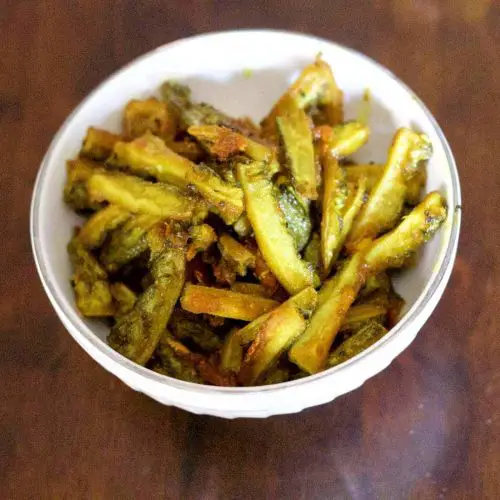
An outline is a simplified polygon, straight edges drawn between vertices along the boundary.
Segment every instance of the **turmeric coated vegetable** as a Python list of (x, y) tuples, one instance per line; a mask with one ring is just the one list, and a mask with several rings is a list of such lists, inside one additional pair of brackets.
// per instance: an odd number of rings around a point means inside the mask
[(406, 128), (397, 130), (385, 164), (355, 164), (352, 157), (370, 138), (367, 103), (357, 122), (343, 120), (343, 97), (329, 65), (319, 56), (297, 77), (257, 127), (250, 118), (232, 117), (209, 104), (193, 100), (190, 89), (181, 82), (167, 81), (160, 87), (161, 98), (125, 96), (120, 130), (109, 131), (89, 126), (77, 157), (68, 161), (64, 200), (81, 221), (68, 246), (76, 308), (84, 317), (100, 318), (109, 329), (108, 344), (123, 356), (162, 375), (192, 383), (231, 387), (275, 384), (298, 379), (342, 363), (374, 344), (398, 322), (406, 303), (393, 286), (391, 268), (399, 268), (398, 275), (418, 261), (420, 247), (435, 234), (447, 217), (446, 199), (435, 191), (420, 199), (426, 183), (426, 161), (432, 151), (428, 136)]
[(432, 192), (416, 207), (406, 217), (398, 226), (388, 233), (374, 241), (366, 255), (366, 261), (372, 273), (377, 273), (391, 267), (400, 267), (407, 257), (417, 250), (420, 246), (431, 238), (439, 228), (447, 216), (446, 202), (438, 192)]
[(117, 173), (103, 172), (94, 174), (87, 180), (87, 187), (91, 200), (99, 202), (104, 201), (114, 204), (125, 210), (135, 213), (141, 213), (156, 216), (160, 218), (179, 220), (198, 220), (203, 217), (205, 213), (203, 204), (194, 197), (187, 194), (172, 186), (166, 184), (154, 183), (128, 175)]
[(127, 211), (116, 205), (110, 205), (93, 214), (82, 227), (79, 233), (78, 237), (87, 248), (96, 248), (102, 245), (108, 233), (121, 225), (130, 218), (130, 212)]
[[(221, 352), (221, 364), (222, 368), (229, 371), (238, 372), (241, 367), (243, 352), (243, 346), (252, 343), (256, 338), (260, 330), (272, 313), (270, 312), (260, 316), (240, 330), (234, 330), (227, 336)], [(299, 311), (303, 317), (309, 318), (312, 313), (315, 309), (318, 303), (318, 294), (312, 287), (308, 287), (283, 303)]]
[(148, 247), (146, 235), (149, 230), (161, 220), (159, 217), (147, 214), (139, 214), (131, 218), (120, 227), (114, 230), (105, 243), (100, 254), (100, 260), (104, 265), (107, 270), (111, 272), (116, 271), (129, 262), (138, 257), (146, 251)]
[(282, 99), (280, 106), (280, 115), (276, 118), (288, 165), (292, 175), (294, 184), (298, 192), (306, 198), (314, 200), (318, 198), (317, 186), (318, 182), (313, 143), (313, 138), (310, 120), (304, 110), (299, 106), (294, 98), (287, 94)]
[(160, 138), (150, 135), (146, 135), (129, 143), (119, 142), (115, 145), (114, 151), (116, 164), (128, 167), (132, 173), (144, 176), (151, 176), (164, 183), (169, 183), (182, 188), (193, 189), (206, 199), (210, 207), (219, 214), (229, 224), (234, 223), (243, 212), (242, 190), (224, 181), (208, 168), (197, 165), (169, 149)]
[(246, 354), (240, 371), (238, 377), (241, 382), (246, 385), (254, 384), (265, 372), (272, 364), (282, 352), (284, 352), (305, 329), (307, 324), (305, 320), (296, 307), (286, 302), (274, 310), (273, 310), (259, 328), (255, 339), (250, 346)]
[(362, 328), (346, 340), (329, 356), (327, 364), (330, 367), (335, 366), (355, 356), (375, 343), (387, 333), (387, 329), (378, 323), (371, 320)]
[(247, 214), (254, 230), (256, 239), (263, 256), (270, 269), (289, 293), (294, 294), (316, 282), (317, 278), (308, 264), (302, 260), (297, 252), (292, 236), (288, 231), (278, 208), (277, 202), (273, 193), (273, 183), (265, 176), (266, 166), (259, 163), (238, 164), (238, 178), (244, 190)]
[(149, 132), (165, 139), (173, 136), (175, 132), (175, 122), (165, 103), (161, 102), (153, 98), (143, 100), (132, 100), (128, 102), (124, 112), (124, 128), (125, 134), (129, 139), (137, 138)]
[(343, 93), (338, 87), (333, 76), (331, 69), (328, 64), (318, 56), (313, 64), (306, 66), (298, 78), (291, 86), (283, 97), (278, 101), (269, 114), (262, 122), (262, 132), (264, 136), (273, 138), (276, 134), (276, 117), (280, 116), (283, 108), (287, 106), (282, 103), (290, 96), (295, 100), (300, 108), (305, 109), (313, 107), (324, 108), (326, 114), (331, 125), (335, 125), (343, 121)]
[(114, 146), (118, 141), (122, 140), (121, 136), (104, 130), (92, 127), (89, 127), (81, 148), (81, 155), (97, 161), (105, 161), (110, 156), (113, 151)]
[(175, 305), (180, 295), (184, 282), (185, 258), (185, 238), (181, 235), (165, 235), (165, 228), (160, 225), (153, 228), (148, 234), (148, 245), (151, 251), (150, 264), (150, 270), (153, 277), (153, 282), (139, 297), (132, 310), (120, 318), (111, 329), (108, 338), (109, 344), (116, 350), (136, 363), (143, 365), (150, 359), (164, 332)]
[(327, 277), (341, 249), (342, 243), (343, 217), (347, 195), (347, 189), (344, 170), (339, 164), (337, 159), (324, 147), (322, 159), (324, 181), (323, 190), (321, 229), (321, 253), (323, 269)]
[(187, 311), (198, 314), (203, 313), (218, 316), (246, 321), (251, 321), (263, 314), (277, 307), (279, 303), (270, 299), (239, 293), (233, 291), (189, 284), (187, 284), (181, 299), (181, 307)]
[(382, 232), (392, 228), (400, 215), (407, 192), (407, 179), (412, 176), (420, 161), (428, 159), (431, 153), (431, 144), (425, 135), (415, 133), (411, 129), (402, 128), (397, 133), (392, 144), (387, 164), (384, 169), (384, 173), (372, 191), (367, 202), (362, 209), (354, 224), (348, 239), (348, 245), (354, 247), (365, 238), (373, 238)]
[(330, 348), (347, 314), (349, 308), (355, 299), (366, 278), (366, 266), (363, 253), (359, 252), (352, 257), (336, 275), (324, 284), (320, 292), (320, 305), (311, 318), (308, 327), (289, 351), (289, 359), (308, 373), (315, 373), (324, 369)]
[(88, 317), (99, 317), (112, 316), (114, 313), (113, 301), (107, 274), (100, 264), (84, 246), (77, 236), (71, 240), (68, 246), (68, 250), (73, 267), (72, 282), (75, 294), (76, 301), (76, 305), (81, 314)]

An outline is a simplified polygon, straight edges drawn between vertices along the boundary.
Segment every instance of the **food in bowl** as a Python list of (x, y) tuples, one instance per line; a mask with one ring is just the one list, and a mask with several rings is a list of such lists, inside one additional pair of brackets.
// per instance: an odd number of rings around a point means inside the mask
[(188, 87), (168, 80), (161, 88), (162, 99), (130, 100), (124, 109), (121, 135), (89, 127), (78, 158), (68, 161), (64, 200), (78, 213), (89, 217), (67, 245), (74, 271), (72, 280), (77, 308), (82, 315), (109, 322), (108, 344), (124, 356), (155, 371), (183, 380), (213, 385), (246, 386), (269, 384), (296, 379), (344, 362), (382, 338), (396, 323), (403, 303), (390, 282), (393, 270), (412, 265), (419, 247), (433, 236), (447, 216), (446, 201), (437, 191), (420, 198), (426, 179), (425, 163), (433, 151), (428, 137), (408, 128), (397, 129), (385, 164), (354, 164), (349, 158), (369, 140), (370, 130), (363, 121), (343, 121), (343, 96), (328, 64), (319, 58), (310, 63), (257, 127), (249, 118), (233, 118), (204, 103), (193, 102)]

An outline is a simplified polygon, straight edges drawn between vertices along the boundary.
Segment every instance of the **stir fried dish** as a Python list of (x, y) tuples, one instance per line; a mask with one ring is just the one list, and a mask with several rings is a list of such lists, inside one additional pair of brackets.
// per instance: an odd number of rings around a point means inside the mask
[(446, 200), (437, 191), (422, 195), (426, 181), (426, 162), (433, 150), (427, 135), (408, 128), (397, 129), (385, 163), (355, 164), (350, 157), (371, 138), (367, 123), (344, 120), (343, 95), (328, 64), (318, 57), (300, 75), (258, 125), (247, 118), (234, 118), (206, 103), (193, 101), (189, 88), (175, 81), (165, 81), (158, 97), (128, 101), (123, 112), (123, 125), (120, 133), (89, 127), (78, 156), (68, 161), (64, 199), (68, 205), (85, 219), (68, 244), (76, 306), (84, 317), (98, 318), (109, 326), (108, 344), (123, 356), (156, 372), (185, 381), (220, 386), (249, 386), (279, 383), (307, 376), (347, 361), (378, 341), (397, 323), (404, 301), (394, 290), (390, 276), (399, 269), (414, 265), (419, 248), (435, 234), (447, 216)]

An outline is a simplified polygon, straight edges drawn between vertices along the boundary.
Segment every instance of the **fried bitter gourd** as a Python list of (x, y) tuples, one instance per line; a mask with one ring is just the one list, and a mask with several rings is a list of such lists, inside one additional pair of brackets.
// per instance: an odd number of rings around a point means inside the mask
[(174, 307), (181, 293), (184, 283), (186, 236), (173, 230), (166, 230), (164, 223), (151, 228), (147, 235), (148, 243), (151, 253), (149, 266), (153, 282), (139, 297), (132, 310), (117, 320), (116, 324), (112, 327), (108, 336), (108, 343), (118, 352), (135, 362), (144, 365), (151, 357), (166, 328)]
[(380, 339), (387, 333), (387, 329), (379, 323), (375, 321), (368, 321), (365, 325), (346, 340), (336, 349), (332, 352), (328, 358), (327, 365), (329, 367), (335, 366), (348, 360), (368, 348)]
[(187, 311), (198, 314), (204, 313), (222, 317), (246, 321), (251, 321), (265, 313), (276, 308), (279, 304), (278, 302), (268, 298), (247, 295), (229, 290), (190, 284), (187, 284), (181, 298), (181, 307)]
[(261, 123), (263, 136), (275, 138), (277, 133), (276, 117), (280, 116), (284, 106), (283, 102), (290, 96), (295, 100), (300, 108), (305, 109), (313, 107), (323, 108), (330, 124), (333, 125), (343, 122), (343, 93), (338, 87), (333, 76), (330, 66), (318, 56), (315, 62), (305, 67), (297, 79), (290, 87), (285, 94), (275, 105), (271, 111)]
[(73, 269), (72, 282), (74, 290), (77, 307), (81, 314), (88, 317), (101, 317), (112, 316), (114, 312), (113, 300), (106, 272), (94, 256), (85, 247), (79, 238), (75, 235), (68, 245), (68, 250)]
[(366, 261), (372, 273), (378, 273), (390, 267), (400, 267), (410, 255), (431, 238), (439, 228), (446, 218), (447, 214), (446, 202), (438, 192), (430, 192), (423, 201), (408, 214), (398, 226), (388, 233), (375, 240), (367, 252)]
[(240, 217), (243, 211), (243, 194), (241, 189), (224, 181), (210, 168), (195, 164), (189, 160), (177, 154), (166, 146), (161, 139), (150, 134), (146, 134), (142, 137), (131, 142), (119, 142), (115, 145), (113, 163), (127, 168), (136, 175), (155, 177), (158, 181), (172, 184), (181, 188), (195, 190), (208, 201), (210, 207), (224, 219), (227, 224), (232, 224)]
[(272, 181), (268, 179), (266, 165), (258, 162), (248, 164), (240, 163), (237, 168), (238, 178), (243, 188), (247, 215), (252, 225), (259, 248), (268, 266), (287, 291), (291, 294), (297, 293), (308, 286), (317, 283), (317, 277), (310, 265), (301, 259), (297, 251), (293, 237), (288, 230), (279, 209), (277, 201), (274, 195), (274, 189)]
[[(239, 372), (241, 366), (243, 354), (243, 346), (252, 343), (256, 338), (263, 324), (269, 319), (271, 312), (260, 316), (243, 328), (234, 330), (226, 337), (221, 353), (221, 367), (225, 370)], [(318, 301), (318, 295), (313, 287), (308, 287), (297, 294), (291, 297), (281, 305), (287, 304), (300, 311), (301, 315), (308, 318), (316, 308)]]
[(281, 100), (280, 109), (280, 114), (276, 119), (281, 140), (284, 149), (288, 167), (291, 173), (295, 187), (299, 193), (308, 199), (314, 200), (318, 198), (318, 174), (316, 165), (312, 133), (310, 119), (302, 108), (298, 105), (296, 100), (288, 94), (285, 94)]
[(312, 224), (308, 202), (299, 195), (293, 186), (288, 183), (282, 183), (277, 189), (278, 205), (286, 224), (287, 228), (292, 235), (298, 252), (301, 252), (307, 244), (311, 236)]
[(129, 262), (143, 254), (148, 248), (146, 233), (162, 219), (148, 214), (137, 214), (124, 223), (121, 227), (115, 229), (105, 243), (101, 251), (99, 258), (109, 272), (116, 271)]
[(167, 184), (150, 182), (133, 176), (115, 172), (98, 172), (92, 174), (87, 181), (87, 187), (91, 201), (99, 202), (106, 201), (131, 212), (152, 215), (161, 218), (181, 221), (192, 220), (196, 221), (204, 218), (207, 213), (203, 202), (173, 186)]
[(366, 278), (366, 266), (363, 253), (359, 252), (350, 259), (334, 277), (324, 283), (319, 293), (319, 306), (313, 314), (306, 330), (299, 338), (289, 351), (289, 358), (303, 370), (309, 373), (315, 373), (324, 369), (330, 348), (349, 310)]
[(428, 159), (433, 151), (428, 138), (423, 134), (419, 134), (407, 128), (401, 128), (397, 132), (389, 153), (389, 157), (382, 176), (370, 194), (368, 201), (363, 207), (353, 226), (347, 242), (348, 247), (354, 248), (365, 238), (371, 239), (384, 231), (392, 228), (399, 218), (407, 192), (407, 179), (414, 175), (420, 161)]
[(80, 231), (78, 237), (86, 247), (91, 249), (100, 247), (103, 244), (107, 234), (120, 226), (129, 219), (131, 214), (127, 210), (123, 210), (120, 206), (114, 205), (109, 205), (104, 208), (96, 212), (85, 222)]

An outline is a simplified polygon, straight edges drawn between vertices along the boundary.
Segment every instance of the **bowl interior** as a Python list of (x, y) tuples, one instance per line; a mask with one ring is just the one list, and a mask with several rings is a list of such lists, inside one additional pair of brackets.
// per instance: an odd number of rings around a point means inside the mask
[(345, 93), (346, 119), (352, 119), (358, 116), (366, 89), (371, 93), (371, 112), (369, 123), (372, 133), (369, 143), (356, 155), (355, 160), (384, 162), (392, 137), (399, 126), (410, 126), (429, 135), (433, 143), (434, 153), (428, 165), (427, 191), (438, 190), (447, 197), (450, 208), (447, 222), (422, 252), (417, 267), (406, 271), (397, 279), (396, 288), (406, 301), (407, 312), (424, 292), (442, 264), (451, 232), (456, 199), (453, 192), (452, 169), (446, 154), (446, 148), (432, 120), (410, 90), (403, 86), (387, 71), (362, 55), (322, 40), (300, 35), (272, 32), (231, 32), (197, 37), (177, 42), (158, 49), (127, 66), (98, 87), (70, 116), (54, 139), (44, 161), (35, 190), (32, 225), (35, 253), (46, 282), (50, 283), (52, 297), (71, 323), (80, 331), (90, 328), (101, 340), (105, 340), (107, 329), (99, 323), (82, 319), (75, 311), (70, 283), (71, 270), (66, 250), (74, 226), (80, 222), (78, 217), (63, 204), (62, 194), (65, 177), (65, 161), (77, 154), (87, 127), (91, 125), (119, 131), (123, 107), (129, 99), (153, 95), (165, 79), (174, 79), (191, 86), (195, 100), (207, 101), (234, 116), (249, 116), (257, 121), (263, 117), (304, 66), (312, 61), (319, 52), (332, 67), (338, 83)]

